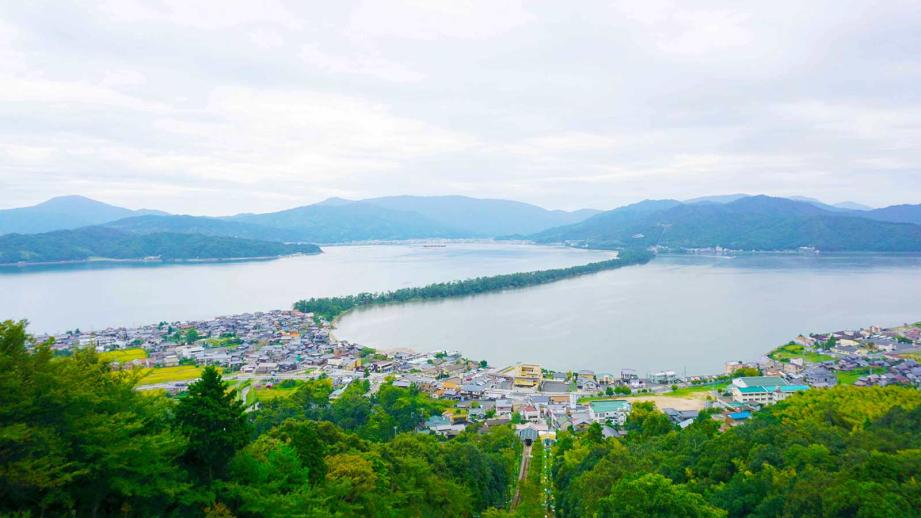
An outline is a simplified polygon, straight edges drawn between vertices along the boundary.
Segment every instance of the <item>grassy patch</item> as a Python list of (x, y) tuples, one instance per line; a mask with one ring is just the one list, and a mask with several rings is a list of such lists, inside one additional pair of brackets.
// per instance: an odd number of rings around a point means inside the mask
[(291, 396), (301, 384), (300, 382), (290, 383), (293, 380), (284, 381), (284, 386), (276, 385), (270, 388), (264, 388), (264, 387), (252, 389), (250, 393), (255, 395), (255, 399), (261, 401), (267, 401), (278, 398), (283, 398)]
[(807, 362), (815, 363), (819, 363), (833, 359), (834, 357), (824, 354), (806, 351), (803, 345), (795, 344), (787, 344), (776, 349), (768, 355), (772, 360), (788, 363), (791, 359), (800, 358)]
[(100, 360), (104, 362), (129, 362), (138, 359), (143, 359), (148, 357), (147, 353), (144, 349), (138, 348), (133, 348), (127, 349), (99, 353)]
[(674, 397), (683, 397), (701, 393), (709, 392), (715, 390), (721, 391), (730, 385), (727, 381), (722, 383), (707, 385), (693, 385), (679, 389), (675, 391), (666, 392), (659, 395)]
[(867, 367), (846, 371), (841, 371), (837, 372), (837, 380), (840, 385), (852, 385), (861, 377), (871, 374), (880, 374), (886, 372), (886, 369), (881, 367), (876, 367), (872, 368)]
[(143, 385), (150, 385), (175, 381), (181, 381), (195, 379), (199, 378), (203, 369), (199, 367), (186, 365), (181, 366), (146, 369), (140, 382)]

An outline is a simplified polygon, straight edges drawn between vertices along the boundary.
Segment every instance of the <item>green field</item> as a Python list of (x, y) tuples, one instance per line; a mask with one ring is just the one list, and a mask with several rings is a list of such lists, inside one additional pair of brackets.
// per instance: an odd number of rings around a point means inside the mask
[(771, 359), (787, 363), (792, 359), (797, 358), (802, 358), (805, 362), (818, 363), (834, 359), (833, 357), (825, 354), (805, 351), (804, 346), (797, 344), (787, 344), (776, 349), (768, 355)]
[(268, 401), (273, 399), (289, 397), (293, 394), (300, 385), (300, 382), (283, 387), (277, 385), (270, 388), (256, 388), (251, 390), (251, 393), (254, 394), (255, 399), (259, 401)]
[(676, 397), (681, 397), (703, 392), (709, 392), (715, 390), (721, 391), (730, 385), (727, 381), (722, 383), (707, 385), (693, 385), (679, 389), (675, 391), (671, 391), (656, 395)]
[(147, 353), (144, 349), (138, 348), (130, 348), (132, 349), (127, 349), (105, 352), (99, 354), (100, 360), (104, 362), (129, 362), (138, 359), (143, 359), (148, 357)]
[(199, 378), (203, 369), (199, 367), (186, 365), (181, 366), (144, 369), (144, 374), (140, 381), (140, 385), (150, 385), (175, 381), (179, 381), (195, 379)]
[(862, 368), (849, 371), (841, 371), (837, 372), (837, 379), (839, 384), (844, 385), (852, 385), (861, 377), (871, 374), (880, 374), (886, 372), (885, 368), (878, 367), (874, 368)]

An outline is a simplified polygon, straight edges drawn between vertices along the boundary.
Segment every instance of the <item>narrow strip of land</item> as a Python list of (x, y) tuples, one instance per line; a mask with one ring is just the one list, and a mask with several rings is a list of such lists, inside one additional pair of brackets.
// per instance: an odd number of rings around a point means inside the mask
[(539, 285), (636, 264), (644, 264), (653, 258), (654, 254), (645, 250), (626, 250), (618, 252), (617, 258), (570, 267), (500, 275), (433, 284), (416, 288), (407, 288), (381, 293), (365, 293), (341, 297), (312, 298), (294, 303), (294, 309), (307, 313), (313, 313), (316, 317), (331, 321), (358, 307), (424, 300), (444, 299)]

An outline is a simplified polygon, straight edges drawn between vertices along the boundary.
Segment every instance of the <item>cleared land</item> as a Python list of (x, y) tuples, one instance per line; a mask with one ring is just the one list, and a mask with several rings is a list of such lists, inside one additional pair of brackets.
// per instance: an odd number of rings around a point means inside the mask
[(703, 410), (706, 404), (708, 393), (704, 392), (695, 392), (683, 397), (676, 397), (668, 395), (644, 396), (629, 397), (629, 401), (648, 401), (652, 402), (661, 410), (665, 408), (673, 408), (677, 410)]
[(833, 356), (813, 352), (805, 351), (804, 346), (797, 344), (788, 344), (778, 348), (771, 352), (768, 356), (772, 359), (786, 363), (795, 358), (801, 358), (807, 362), (817, 363), (832, 360)]
[(638, 394), (624, 395), (616, 394), (612, 396), (596, 396), (580, 398), (579, 402), (585, 404), (593, 400), (624, 399), (632, 402), (641, 401), (649, 401), (655, 403), (660, 410), (664, 408), (673, 408), (679, 410), (700, 410), (704, 408), (708, 397), (712, 395), (712, 390), (722, 390), (729, 386), (729, 382), (711, 385), (690, 386), (673, 391), (659, 394)]

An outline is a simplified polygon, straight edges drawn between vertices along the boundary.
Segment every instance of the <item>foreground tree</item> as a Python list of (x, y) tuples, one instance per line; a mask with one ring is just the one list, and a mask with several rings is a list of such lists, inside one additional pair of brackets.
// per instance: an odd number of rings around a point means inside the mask
[(69, 357), (53, 357), (49, 343), (39, 345), (31, 354), (26, 348), (25, 322), (0, 322), (0, 515), (30, 511), (37, 515), (75, 514), (82, 516), (108, 515), (131, 512), (141, 515), (157, 515), (174, 508), (187, 487), (184, 473), (175, 461), (184, 449), (184, 439), (169, 429), (161, 399), (146, 397), (133, 389), (137, 379), (132, 372), (113, 372), (90, 350), (80, 351)]
[(701, 495), (691, 492), (682, 486), (673, 484), (671, 480), (659, 474), (646, 474), (636, 478), (625, 478), (615, 485), (610, 495), (601, 500), (601, 515), (605, 517), (631, 517), (670, 518), (718, 518), (727, 516), (727, 512), (709, 504)]
[(244, 413), (244, 403), (237, 398), (236, 390), (229, 390), (220, 373), (215, 367), (205, 368), (200, 379), (188, 387), (188, 393), (177, 405), (175, 418), (177, 427), (188, 439), (189, 443), (184, 459), (189, 469), (205, 482), (211, 482), (217, 477), (223, 476), (229, 461), (239, 449), (246, 445), (249, 437), (249, 426)]

